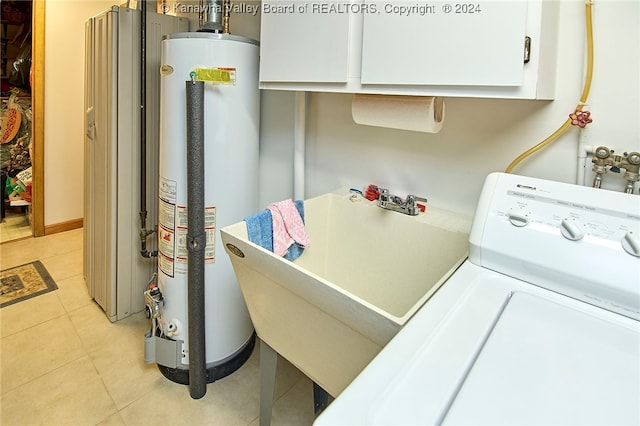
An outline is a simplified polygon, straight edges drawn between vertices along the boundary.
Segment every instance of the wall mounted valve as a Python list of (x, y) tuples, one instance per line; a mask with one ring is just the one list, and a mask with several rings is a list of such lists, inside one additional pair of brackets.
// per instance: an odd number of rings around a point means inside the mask
[(622, 155), (616, 155), (613, 150), (603, 146), (599, 146), (594, 151), (594, 156), (592, 160), (593, 166), (592, 170), (595, 172), (593, 187), (597, 188), (601, 187), (603, 177), (607, 170), (615, 173), (619, 173), (623, 170), (625, 171), (623, 176), (626, 182), (624, 193), (633, 193), (635, 183), (640, 181), (640, 153), (636, 152), (626, 153)]

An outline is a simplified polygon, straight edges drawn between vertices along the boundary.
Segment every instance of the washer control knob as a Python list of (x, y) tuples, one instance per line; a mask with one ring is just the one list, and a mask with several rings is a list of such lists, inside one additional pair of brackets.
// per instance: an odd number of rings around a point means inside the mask
[(622, 246), (624, 250), (628, 253), (633, 256), (640, 257), (640, 237), (632, 232), (627, 232), (622, 239)]
[(569, 240), (573, 241), (577, 241), (583, 238), (584, 234), (581, 228), (573, 221), (567, 219), (563, 219), (560, 226), (560, 230), (562, 235)]
[(510, 211), (507, 215), (508, 219), (512, 225), (516, 226), (517, 227), (523, 227), (529, 224), (530, 220), (527, 214), (522, 212), (514, 211)]

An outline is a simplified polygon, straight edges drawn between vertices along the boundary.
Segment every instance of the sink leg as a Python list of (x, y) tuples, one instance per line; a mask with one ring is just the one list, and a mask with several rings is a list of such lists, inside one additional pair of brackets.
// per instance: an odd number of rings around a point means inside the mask
[(270, 426), (271, 422), (273, 399), (274, 393), (277, 362), (278, 357), (277, 352), (261, 340), (260, 349), (260, 415), (259, 420), (260, 426)]
[(321, 386), (314, 382), (313, 383), (314, 410), (314, 414), (317, 415), (325, 409), (328, 403), (328, 394)]

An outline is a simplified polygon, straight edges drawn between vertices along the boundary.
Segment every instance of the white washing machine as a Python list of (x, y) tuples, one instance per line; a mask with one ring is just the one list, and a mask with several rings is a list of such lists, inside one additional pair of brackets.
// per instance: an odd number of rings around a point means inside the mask
[(640, 196), (513, 175), (494, 173), (486, 179), (470, 234), (470, 257), (338, 398), (317, 418), (315, 425), (339, 425), (484, 424), (497, 425), (640, 424)]

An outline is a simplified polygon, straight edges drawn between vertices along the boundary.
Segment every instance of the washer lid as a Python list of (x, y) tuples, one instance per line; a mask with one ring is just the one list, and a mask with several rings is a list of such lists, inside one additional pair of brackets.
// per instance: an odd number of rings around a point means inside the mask
[(640, 340), (637, 328), (633, 329), (535, 295), (521, 292), (514, 292), (469, 371), (443, 420), (443, 424), (640, 424)]
[(465, 262), (429, 301), (415, 315), (364, 370), (315, 421), (315, 426), (358, 425), (505, 424), (640, 424), (640, 322)]

